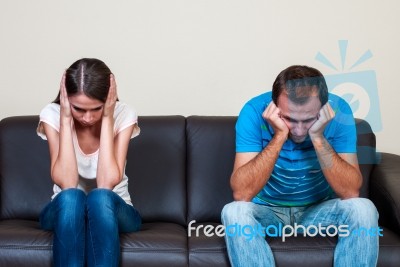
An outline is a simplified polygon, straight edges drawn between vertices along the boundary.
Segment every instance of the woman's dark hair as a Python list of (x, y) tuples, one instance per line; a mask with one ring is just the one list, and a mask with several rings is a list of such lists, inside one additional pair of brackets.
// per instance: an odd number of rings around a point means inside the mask
[(322, 73), (316, 69), (311, 67), (298, 65), (294, 65), (289, 67), (284, 70), (279, 74), (274, 82), (272, 92), (272, 98), (275, 104), (278, 105), (278, 99), (282, 92), (286, 92), (288, 96), (291, 101), (298, 104), (305, 104), (314, 93), (318, 93), (319, 98), (322, 106), (328, 101), (328, 89), (324, 78)]
[[(92, 58), (82, 58), (71, 65), (66, 71), (65, 83), (66, 89), (68, 96), (72, 96), (76, 94), (82, 93), (91, 98), (99, 100), (104, 103), (106, 101), (110, 85), (110, 77), (111, 71), (104, 62), (98, 59)], [(60, 92), (53, 102), (60, 104)]]

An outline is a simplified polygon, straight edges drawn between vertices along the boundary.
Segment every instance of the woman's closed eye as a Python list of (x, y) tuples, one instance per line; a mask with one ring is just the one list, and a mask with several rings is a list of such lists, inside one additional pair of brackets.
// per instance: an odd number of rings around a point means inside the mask
[(89, 111), (98, 111), (102, 110), (103, 106), (95, 107), (97, 108), (89, 109), (90, 110), (80, 108), (76, 106), (72, 106), (75, 111), (78, 112), (83, 113)]
[(80, 112), (85, 112), (86, 110), (80, 108), (75, 106), (72, 106), (75, 111)]
[(92, 109), (92, 111), (99, 111), (104, 107), (102, 106)]

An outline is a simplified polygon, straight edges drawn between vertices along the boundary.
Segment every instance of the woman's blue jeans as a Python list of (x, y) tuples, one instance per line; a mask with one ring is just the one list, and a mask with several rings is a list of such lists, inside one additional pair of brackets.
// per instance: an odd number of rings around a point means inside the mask
[[(272, 251), (265, 238), (268, 229), (275, 229), (280, 225), (301, 225), (310, 229), (317, 227), (333, 230), (338, 229), (340, 225), (346, 225), (350, 235), (339, 235), (334, 255), (334, 266), (341, 267), (347, 267), (376, 266), (377, 262), (379, 246), (379, 234), (384, 234), (378, 232), (378, 214), (374, 205), (370, 200), (363, 198), (354, 198), (345, 200), (334, 199), (306, 207), (273, 207), (260, 205), (249, 202), (233, 202), (226, 205), (222, 212), (222, 221), (225, 226), (226, 232), (225, 238), (229, 257), (232, 266), (237, 267), (273, 267), (275, 263)], [(269, 231), (273, 236), (277, 231)], [(371, 233), (367, 233), (368, 229), (372, 229)]]
[(40, 221), (42, 229), (49, 230), (54, 232), (53, 245), (53, 258), (54, 266), (85, 266), (85, 262), (89, 266), (118, 266), (120, 255), (119, 233), (131, 232), (138, 231), (141, 225), (141, 218), (138, 212), (135, 208), (128, 204), (112, 190), (104, 189), (94, 189), (87, 195), (81, 190), (72, 188), (61, 191), (43, 210), (40, 215)]

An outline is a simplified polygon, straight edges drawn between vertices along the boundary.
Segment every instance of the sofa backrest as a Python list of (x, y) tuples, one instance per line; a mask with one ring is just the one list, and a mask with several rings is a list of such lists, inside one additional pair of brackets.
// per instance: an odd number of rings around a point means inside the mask
[(50, 174), (50, 164), (48, 143), (36, 135), (36, 128), (39, 120), (39, 116), (19, 116), (3, 119), (0, 123), (0, 219), (28, 219), (37, 220), (40, 212), (46, 203), (50, 200), (52, 193), (52, 184)]
[(141, 132), (139, 136), (131, 140), (127, 158), (126, 173), (129, 178), (129, 189), (133, 205), (139, 210), (144, 222), (161, 221), (178, 223), (182, 225), (186, 225), (186, 150), (185, 117), (181, 116), (143, 116), (139, 118), (139, 125)]
[[(126, 172), (129, 178), (129, 188), (133, 204), (140, 212), (145, 222), (161, 221), (178, 223), (184, 225), (193, 220), (200, 222), (220, 222), (220, 213), (224, 205), (233, 200), (229, 181), (233, 166), (235, 151), (235, 130), (236, 116), (193, 116), (186, 118), (182, 116), (143, 116), (139, 118), (140, 136), (131, 140), (127, 158)], [(6, 118), (0, 121), (0, 219), (28, 219), (37, 220), (41, 210), (50, 199), (52, 194), (52, 182), (50, 176), (50, 162), (47, 142), (35, 135), (39, 116), (18, 116)], [(358, 156), (364, 180), (360, 196), (368, 197), (369, 176), (373, 165), (379, 161), (375, 155), (375, 136), (367, 122), (357, 119), (358, 145)]]
[(223, 206), (233, 200), (232, 192), (229, 181), (233, 169), (233, 165), (235, 154), (235, 129), (236, 117), (231, 117), (193, 116), (187, 118), (187, 124), (186, 128), (187, 134), (187, 168), (188, 222), (195, 220), (198, 222), (220, 222), (220, 214)]
[(370, 125), (367, 121), (360, 119), (356, 119), (357, 141), (357, 153), (360, 169), (363, 176), (363, 182), (362, 186), (360, 190), (360, 196), (368, 198), (369, 196), (369, 180), (373, 165), (379, 163), (380, 158), (378, 153), (376, 153), (376, 137), (372, 130)]

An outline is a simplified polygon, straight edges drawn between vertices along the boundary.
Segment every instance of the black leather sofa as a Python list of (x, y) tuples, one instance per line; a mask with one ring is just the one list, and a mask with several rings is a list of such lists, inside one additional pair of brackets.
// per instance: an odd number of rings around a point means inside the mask
[[(142, 131), (140, 136), (131, 141), (127, 162), (126, 172), (130, 179), (129, 188), (134, 204), (142, 214), (144, 222), (141, 232), (121, 235), (121, 266), (229, 266), (224, 239), (216, 235), (209, 237), (200, 230), (198, 238), (193, 230), (189, 238), (187, 228), (190, 222), (195, 220), (192, 226), (203, 224), (216, 226), (220, 225), (220, 213), (223, 206), (232, 200), (232, 194), (229, 183), (235, 152), (235, 132), (234, 128), (236, 117), (178, 116), (145, 116), (138, 119)], [(35, 132), (39, 116), (20, 116), (3, 119), (0, 123), (0, 266), (12, 267), (16, 266), (43, 267), (52, 265), (52, 233), (39, 230), (38, 216), (42, 208), (49, 200), (52, 193), (52, 184), (49, 174), (49, 157), (47, 143), (39, 138)], [(374, 202), (380, 213), (380, 224), (383, 228), (383, 235), (380, 239), (380, 250), (378, 266), (400, 266), (400, 156), (386, 153), (375, 154), (375, 137), (366, 121), (357, 120), (358, 138), (358, 150), (364, 182), (361, 194)], [(292, 237), (283, 242), (278, 238), (268, 238), (278, 266), (333, 266), (333, 251), (337, 240), (333, 237)]]

